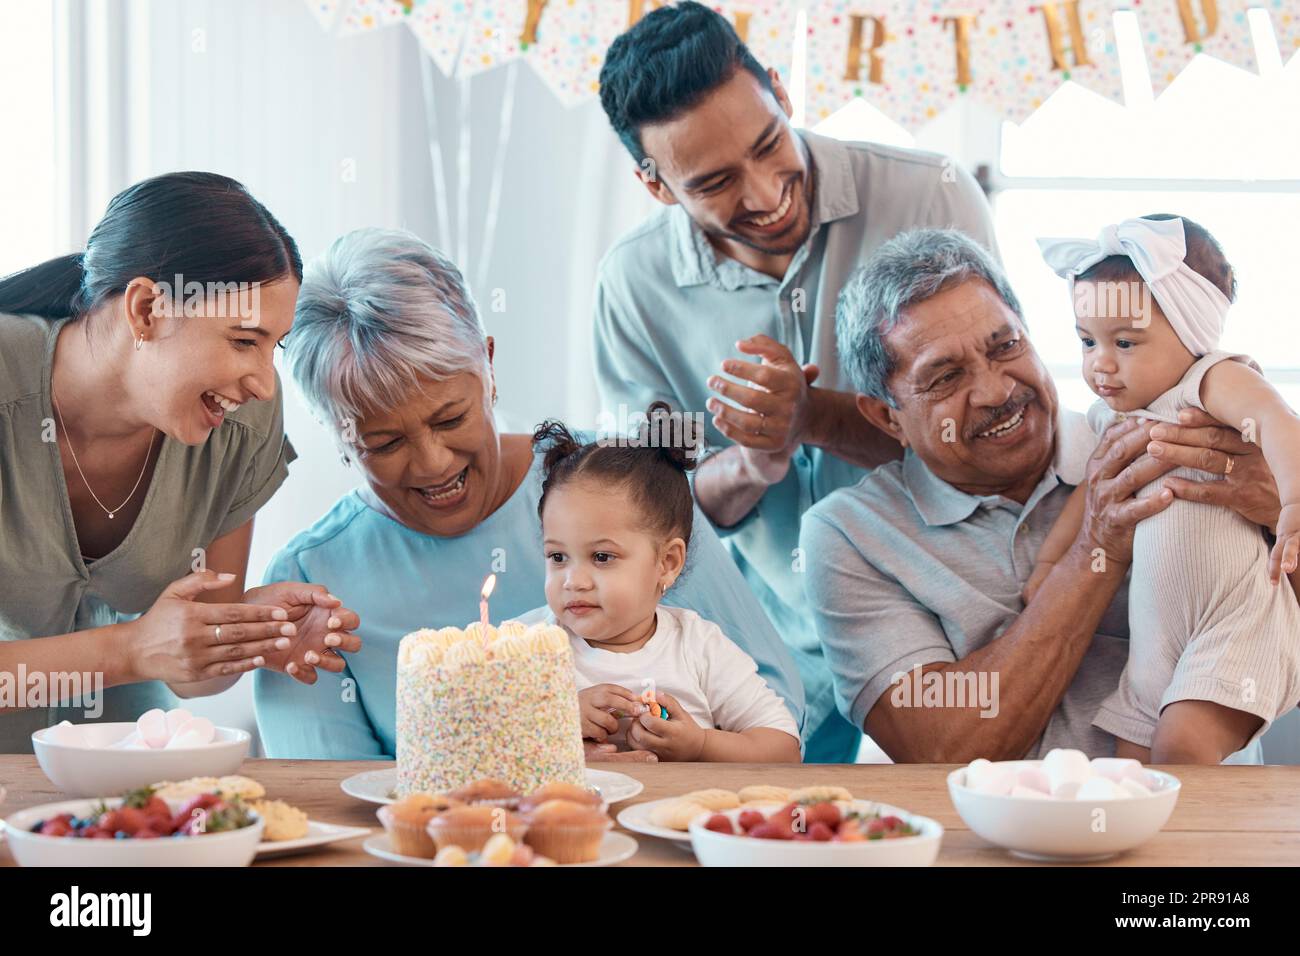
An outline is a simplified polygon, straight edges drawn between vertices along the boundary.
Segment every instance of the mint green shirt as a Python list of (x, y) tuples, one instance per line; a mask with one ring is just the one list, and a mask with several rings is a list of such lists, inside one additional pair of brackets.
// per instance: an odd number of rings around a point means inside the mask
[[(601, 262), (596, 292), (593, 349), (602, 410), (617, 421), (621, 404), (630, 413), (642, 412), (655, 400), (667, 401), (675, 410), (704, 415), (708, 445), (716, 451), (732, 443), (712, 425), (707, 382), (726, 358), (742, 358), (734, 342), (763, 332), (788, 347), (799, 364), (814, 363), (820, 367), (819, 387), (852, 392), (837, 353), (834, 308), (844, 282), (882, 244), (905, 230), (928, 227), (958, 228), (998, 255), (989, 206), (972, 176), (939, 154), (866, 143), (847, 143), (802, 131), (816, 176), (811, 232), (780, 281), (718, 254), (679, 205), (665, 208), (618, 241)], [(770, 488), (747, 517), (733, 527), (716, 529), (728, 540), (739, 567), (796, 659), (805, 688), (807, 713), (804, 728), (807, 762), (852, 762), (861, 732), (838, 715), (830, 668), (824, 660), (804, 589), (799, 537), (801, 515), (836, 489), (857, 483), (867, 472), (821, 449), (803, 445), (784, 480)]]
[[(81, 558), (55, 435), (50, 386), (55, 341), (66, 320), (0, 314), (0, 641), (17, 641), (99, 627), (136, 617), (150, 607), (167, 584), (191, 572), (194, 552), (246, 523), (281, 485), (296, 454), (284, 434), (279, 386), (272, 401), (247, 403), (230, 415), (201, 445), (191, 446), (165, 437), (145, 496), (141, 511), (126, 538), (110, 553), (90, 562)], [(0, 753), (31, 752), (31, 732), (65, 719), (78, 723), (89, 719), (84, 706), (51, 706), (0, 714)], [(101, 721), (131, 721), (150, 708), (174, 706), (175, 696), (159, 681), (105, 689)], [(19, 675), (10, 675), (10, 689)]]

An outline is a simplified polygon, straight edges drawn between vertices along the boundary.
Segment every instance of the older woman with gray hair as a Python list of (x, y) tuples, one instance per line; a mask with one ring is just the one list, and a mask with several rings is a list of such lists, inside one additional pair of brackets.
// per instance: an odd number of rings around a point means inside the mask
[[(394, 757), (396, 750), (395, 704), (396, 658), (400, 637), (419, 627), (463, 624), (477, 618), (480, 587), (489, 572), (499, 574), (491, 609), (497, 621), (520, 615), (544, 603), (545, 559), (536, 511), (541, 491), (541, 459), (529, 434), (500, 434), (492, 410), (497, 395), (493, 338), (486, 336), (458, 269), (416, 236), (403, 231), (363, 229), (345, 235), (305, 271), (286, 361), (300, 390), (365, 480), (277, 554), (267, 571), (268, 580), (328, 581), (360, 615), (365, 646), (341, 674), (322, 673), (319, 680), (338, 686), (307, 688), (279, 675), (261, 674), (255, 685), (256, 714), (267, 751), (273, 757), (346, 759)], [(794, 663), (708, 523), (697, 516), (690, 551), (694, 568), (664, 599), (714, 621), (758, 662), (760, 672), (802, 724), (803, 696)]]
[[(1169, 505), (1166, 494), (1137, 499), (1136, 492), (1180, 464), (1215, 471), (1214, 449), (1230, 447), (1238, 465), (1214, 493), (1258, 525), (1275, 523), (1279, 504), (1262, 454), (1208, 418), (1188, 419), (1152, 448), (1149, 422), (1129, 420), (1096, 437), (1081, 414), (1060, 408), (1055, 387), (1029, 339), (1019, 303), (997, 264), (972, 240), (952, 230), (919, 230), (901, 235), (882, 246), (841, 291), (836, 334), (863, 416), (904, 445), (904, 459), (881, 466), (856, 485), (833, 492), (805, 514), (800, 540), (809, 564), (806, 586), (843, 715), (865, 729), (895, 761), (952, 762), (1037, 756), (1054, 747), (1071, 747), (1096, 755), (1114, 753), (1114, 739), (1091, 724), (1103, 699), (1115, 689), (1127, 655), (1126, 581), (1135, 523)], [(1021, 596), (1039, 549), (1075, 485), (1086, 487), (1086, 516), (1073, 546), (1026, 605)], [(1205, 492), (1189, 492), (1190, 482), (1175, 486), (1176, 493), (1200, 501)]]

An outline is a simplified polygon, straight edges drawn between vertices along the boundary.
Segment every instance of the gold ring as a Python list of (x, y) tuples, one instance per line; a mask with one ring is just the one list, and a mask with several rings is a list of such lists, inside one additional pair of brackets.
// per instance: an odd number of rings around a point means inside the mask
[(1235, 462), (1233, 456), (1227, 456), (1226, 468), (1224, 473), (1225, 477), (1231, 474), (1233, 470)]

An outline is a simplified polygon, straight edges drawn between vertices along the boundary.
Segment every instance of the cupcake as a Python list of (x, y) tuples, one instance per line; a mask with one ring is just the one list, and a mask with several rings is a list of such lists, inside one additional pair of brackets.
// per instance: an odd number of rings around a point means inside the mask
[(478, 805), (455, 807), (435, 816), (427, 822), (427, 832), (439, 852), (450, 846), (458, 846), (467, 853), (481, 851), (493, 834), (504, 833), (517, 843), (527, 830), (527, 824), (515, 814), (501, 807)]
[(518, 808), (521, 813), (526, 813), (551, 800), (565, 800), (603, 810), (604, 801), (598, 793), (590, 789), (563, 782), (554, 782), (545, 785), (521, 800)]
[(470, 783), (449, 792), (449, 796), (459, 800), (466, 804), (476, 806), (502, 807), (511, 810), (517, 809), (521, 795), (510, 785), (498, 779), (485, 778)]
[(437, 851), (427, 829), (429, 820), (449, 809), (462, 806), (462, 802), (448, 796), (425, 793), (414, 793), (392, 804), (383, 806), (376, 813), (385, 828), (395, 851), (401, 855), (432, 859)]
[(599, 809), (570, 800), (558, 799), (543, 802), (524, 817), (528, 826), (525, 842), (539, 854), (562, 864), (589, 862), (597, 858), (605, 832), (613, 824), (607, 815)]

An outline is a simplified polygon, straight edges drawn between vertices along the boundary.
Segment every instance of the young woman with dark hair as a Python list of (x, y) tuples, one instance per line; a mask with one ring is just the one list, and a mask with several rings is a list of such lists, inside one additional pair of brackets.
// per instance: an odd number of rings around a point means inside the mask
[[(341, 671), (340, 651), (360, 648), (351, 631), (360, 622), (323, 587), (288, 582), (244, 591), (253, 516), (282, 483), (295, 454), (284, 433), (273, 349), (290, 329), (303, 267), (295, 243), (276, 219), (237, 182), (216, 174), (189, 172), (157, 176), (116, 195), (82, 252), (57, 258), (0, 280), (0, 678), (8, 676), (11, 694), (0, 695), (0, 752), (27, 751), (32, 731), (80, 713), (108, 720), (133, 720), (145, 710), (228, 688), (243, 671), (266, 665), (314, 683), (316, 666)], [(68, 689), (103, 692), (69, 702)]]

